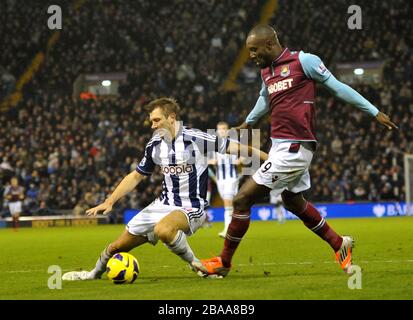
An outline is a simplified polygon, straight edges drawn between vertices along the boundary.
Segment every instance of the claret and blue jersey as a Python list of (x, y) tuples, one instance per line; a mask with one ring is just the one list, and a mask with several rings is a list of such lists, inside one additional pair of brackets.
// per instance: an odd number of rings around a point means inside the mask
[(182, 207), (201, 208), (205, 208), (208, 204), (206, 200), (208, 177), (208, 166), (206, 155), (208, 151), (213, 151), (221, 153), (225, 153), (229, 143), (228, 139), (218, 137), (218, 136), (206, 133), (196, 129), (191, 129), (181, 126), (176, 136), (172, 141), (168, 142), (159, 135), (155, 134), (146, 146), (144, 156), (136, 169), (140, 174), (148, 176), (152, 173), (156, 165), (159, 165), (164, 176), (162, 192), (159, 199), (163, 204)]
[(338, 98), (373, 116), (378, 114), (379, 110), (352, 88), (336, 79), (326, 67), (318, 56), (300, 51), (291, 51), (287, 48), (276, 58), (270, 66), (261, 70), (262, 86), (258, 100), (246, 120), (247, 124), (254, 125), (261, 117), (269, 112), (271, 113), (271, 136), (276, 142), (289, 141), (316, 141), (315, 126), (315, 103), (316, 89), (315, 84), (319, 83), (326, 87)]

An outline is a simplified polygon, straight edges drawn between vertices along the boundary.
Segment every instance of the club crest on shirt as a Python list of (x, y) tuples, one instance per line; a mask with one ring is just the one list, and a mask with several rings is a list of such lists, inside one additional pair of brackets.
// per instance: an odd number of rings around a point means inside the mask
[(281, 65), (281, 69), (280, 76), (282, 77), (286, 77), (290, 75), (290, 71), (289, 64), (287, 64), (282, 66)]

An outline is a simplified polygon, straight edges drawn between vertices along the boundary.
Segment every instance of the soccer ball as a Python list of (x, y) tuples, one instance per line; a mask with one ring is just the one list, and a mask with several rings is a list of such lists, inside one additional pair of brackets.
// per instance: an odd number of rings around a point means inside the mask
[(106, 270), (108, 279), (112, 281), (114, 284), (118, 284), (133, 283), (138, 276), (139, 272), (139, 264), (136, 258), (132, 255), (128, 253), (123, 252), (121, 253), (116, 253), (113, 257), (109, 259)]

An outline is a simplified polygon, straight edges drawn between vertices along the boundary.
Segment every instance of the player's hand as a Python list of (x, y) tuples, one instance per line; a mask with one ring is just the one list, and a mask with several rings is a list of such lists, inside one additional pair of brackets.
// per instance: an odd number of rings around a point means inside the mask
[(96, 216), (99, 212), (103, 211), (102, 213), (105, 215), (111, 212), (112, 210), (113, 204), (106, 200), (105, 202), (101, 204), (86, 211), (87, 215), (90, 216)]
[[(233, 127), (229, 130), (232, 131), (236, 131), (237, 135), (237, 137), (239, 137), (240, 138), (242, 134), (242, 130), (245, 129), (250, 129), (251, 127), (251, 126), (244, 122), (244, 123), (239, 126), (235, 127)], [(231, 137), (231, 134), (229, 134), (229, 137)]]
[(250, 129), (251, 127), (251, 126), (244, 122), (244, 123), (239, 126), (231, 128), (232, 130), (236, 130), (239, 134), (240, 130), (245, 129)]
[(387, 127), (387, 129), (391, 130), (394, 129), (398, 129), (398, 127), (390, 120), (389, 116), (381, 112), (379, 112), (376, 117), (376, 120), (382, 124), (383, 125)]

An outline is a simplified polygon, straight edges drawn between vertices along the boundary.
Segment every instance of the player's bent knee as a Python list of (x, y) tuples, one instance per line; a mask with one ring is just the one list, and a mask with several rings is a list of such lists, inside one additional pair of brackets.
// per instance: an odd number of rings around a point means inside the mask
[(112, 255), (117, 253), (122, 252), (122, 249), (120, 245), (118, 244), (120, 243), (115, 242), (110, 244), (109, 244), (107, 249), (108, 253)]
[(251, 207), (252, 203), (251, 199), (244, 193), (240, 193), (236, 195), (233, 200), (233, 206), (235, 210), (247, 210)]
[(282, 192), (282, 198), (285, 209), (295, 214), (301, 212), (305, 209), (305, 205), (306, 203), (301, 193), (297, 194), (291, 193)]
[(170, 243), (173, 239), (173, 237), (176, 232), (176, 231), (173, 227), (167, 226), (163, 224), (159, 224), (155, 225), (154, 232), (155, 234), (162, 242), (166, 243)]
[(121, 238), (108, 245), (108, 247), (107, 251), (111, 254), (113, 254), (121, 252), (128, 252), (133, 249), (136, 245), (132, 239), (126, 239), (121, 237)]

